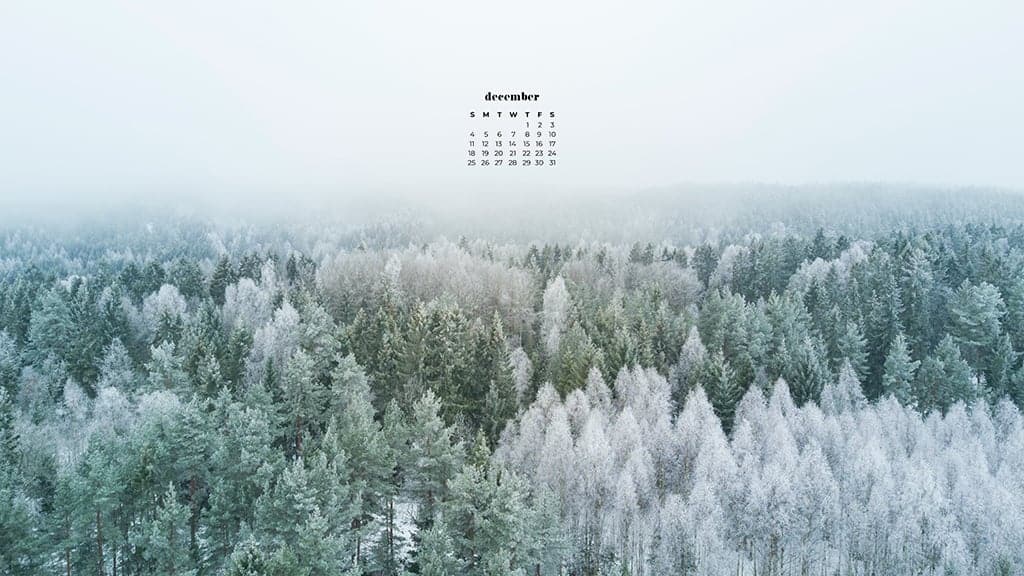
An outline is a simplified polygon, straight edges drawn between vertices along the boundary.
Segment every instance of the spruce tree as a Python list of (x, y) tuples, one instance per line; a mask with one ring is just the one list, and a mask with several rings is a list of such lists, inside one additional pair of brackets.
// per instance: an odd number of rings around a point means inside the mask
[(867, 376), (868, 361), (867, 342), (858, 323), (854, 321), (848, 321), (843, 324), (843, 328), (839, 334), (836, 342), (837, 354), (833, 361), (836, 366), (841, 366), (844, 360), (848, 361), (859, 378)]
[(484, 357), (486, 363), (480, 377), (488, 384), (483, 402), (482, 429), (493, 443), (497, 441), (507, 421), (515, 416), (517, 409), (517, 394), (509, 351), (499, 314), (495, 313), (492, 320), (487, 341), (487, 353)]
[(722, 424), (723, 428), (727, 434), (731, 431), (736, 407), (742, 396), (744, 391), (737, 383), (732, 369), (720, 351), (708, 358), (703, 365), (699, 382), (706, 387), (708, 398)]
[(912, 401), (915, 374), (921, 362), (912, 360), (910, 352), (905, 336), (900, 332), (893, 341), (885, 361), (882, 383), (883, 394), (891, 394), (904, 405)]
[(225, 292), (227, 286), (234, 283), (237, 279), (235, 271), (228, 256), (222, 256), (214, 270), (210, 280), (209, 292), (215, 303), (219, 305), (223, 305), (225, 301)]

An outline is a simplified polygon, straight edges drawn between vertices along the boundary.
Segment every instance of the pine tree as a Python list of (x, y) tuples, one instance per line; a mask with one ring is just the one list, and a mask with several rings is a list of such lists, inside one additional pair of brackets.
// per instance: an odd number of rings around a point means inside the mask
[(97, 384), (97, 388), (113, 387), (122, 393), (128, 395), (133, 394), (139, 386), (141, 379), (134, 369), (134, 365), (127, 349), (119, 338), (114, 338), (108, 346), (100, 363), (99, 380)]
[(492, 441), (496, 441), (508, 420), (515, 416), (518, 406), (516, 389), (510, 354), (503, 330), (500, 316), (495, 312), (488, 335), (486, 347), (487, 353), (482, 357), (486, 363), (478, 377), (487, 383), (483, 404), (482, 429)]
[(251, 537), (238, 543), (227, 562), (226, 576), (270, 576), (271, 574), (265, 552), (255, 539)]
[(48, 356), (60, 359), (64, 359), (75, 336), (75, 329), (66, 291), (58, 286), (41, 294), (33, 307), (28, 330), (28, 344), (25, 351), (26, 359), (37, 366), (42, 364)]
[(398, 527), (396, 504), (399, 488), (404, 482), (405, 472), (411, 465), (409, 457), (409, 435), (405, 415), (395, 399), (388, 404), (383, 417), (382, 431), (395, 464), (383, 495), (383, 532), (374, 551), (374, 565), (384, 574), (390, 576), (398, 573), (400, 566), (399, 551), (404, 543)]
[(411, 411), (414, 404), (421, 398), (428, 388), (425, 365), (427, 342), (427, 325), (429, 313), (425, 304), (421, 302), (412, 310), (403, 334), (402, 345), (399, 355), (398, 374), (399, 389), (396, 391), (398, 403), (404, 411)]
[(437, 398), (429, 391), (414, 405), (408, 430), (410, 442), (408, 456), (409, 467), (406, 471), (406, 477), (413, 496), (419, 504), (418, 521), (421, 526), (429, 526), (433, 523), (437, 503), (447, 495), (447, 483), (460, 467), (463, 456), (463, 447), (461, 442), (453, 443), (453, 430), (445, 425), (439, 414), (441, 407)]
[(594, 367), (600, 368), (603, 364), (603, 355), (590, 338), (580, 323), (575, 323), (566, 331), (560, 346), (557, 368), (553, 375), (556, 388), (562, 396), (566, 396), (572, 391), (581, 387), (585, 384), (588, 373)]
[(994, 403), (1010, 394), (1011, 383), (1014, 370), (1018, 362), (1019, 354), (1015, 352), (1009, 334), (1003, 333), (999, 338), (994, 350), (990, 354), (990, 360), (985, 372), (986, 393)]
[(562, 526), (561, 511), (561, 503), (557, 495), (543, 487), (536, 487), (533, 492), (533, 497), (529, 507), (529, 514), (526, 519), (525, 540), (521, 547), (522, 562), (527, 568), (526, 572), (534, 574), (558, 574), (570, 550), (569, 540)]
[(728, 433), (732, 430), (733, 418), (736, 407), (742, 396), (744, 391), (737, 383), (732, 369), (719, 351), (711, 356), (703, 365), (699, 382), (706, 387), (708, 398), (714, 408), (715, 413), (721, 421), (723, 429)]
[(229, 257), (226, 255), (221, 257), (211, 277), (209, 289), (210, 294), (216, 304), (223, 305), (225, 301), (225, 291), (228, 285), (232, 284), (238, 279)]
[(303, 528), (313, 513), (318, 510), (318, 496), (302, 459), (296, 458), (282, 470), (276, 480), (272, 489), (260, 496), (256, 503), (256, 524), (258, 531), (272, 541), (279, 544), (286, 544), (294, 547), (302, 535)]
[(40, 524), (35, 502), (29, 498), (19, 489), (15, 481), (15, 471), (12, 464), (0, 458), (0, 532), (3, 536), (0, 540), (0, 563), (5, 573), (14, 576), (30, 576), (39, 574), (42, 566), (41, 541), (37, 529)]
[(512, 572), (511, 558), (524, 544), (527, 512), (524, 499), (524, 487), (511, 472), (500, 473), (490, 468), (485, 441), (477, 444), (485, 454), (476, 462), (467, 462), (462, 469), (450, 482), (450, 495), (442, 506), (439, 524), (445, 526), (444, 532), (451, 537), (452, 551), (461, 572), (472, 575), (493, 574), (496, 568), (502, 573)]
[(836, 342), (837, 354), (833, 361), (836, 366), (841, 366), (844, 360), (849, 361), (852, 368), (860, 378), (866, 377), (867, 373), (868, 363), (867, 342), (858, 323), (854, 321), (849, 321), (844, 324), (844, 328), (840, 333)]
[(183, 368), (182, 358), (177, 354), (175, 343), (164, 340), (159, 346), (151, 348), (151, 360), (146, 364), (150, 389), (182, 393), (186, 393), (189, 387), (188, 377)]
[(917, 408), (923, 412), (938, 410), (944, 412), (957, 401), (972, 402), (980, 393), (970, 367), (962, 357), (958, 346), (952, 337), (947, 335), (938, 345), (932, 356), (925, 359), (922, 363), (916, 379), (914, 389)]
[(0, 330), (0, 388), (10, 394), (14, 393), (18, 375), (20, 371), (20, 362), (16, 340), (10, 336), (6, 330)]
[(201, 503), (207, 490), (208, 464), (211, 454), (211, 433), (207, 429), (206, 414), (201, 404), (194, 399), (183, 407), (181, 423), (176, 429), (173, 438), (175, 457), (178, 474), (188, 485), (189, 532), (189, 543), (194, 559), (198, 559), (199, 554), (197, 536)]
[(462, 572), (462, 568), (455, 558), (454, 546), (451, 535), (448, 531), (446, 524), (442, 523), (437, 523), (425, 529), (420, 534), (420, 545), (416, 560), (416, 567), (422, 576), (454, 576)]
[(900, 332), (893, 341), (885, 361), (882, 383), (883, 394), (891, 394), (904, 405), (912, 401), (913, 394), (913, 387), (915, 374), (921, 362), (911, 360), (911, 354), (904, 335)]
[(820, 405), (823, 411), (830, 414), (837, 414), (862, 409), (866, 403), (859, 378), (849, 361), (845, 361), (840, 368), (835, 386), (827, 385), (822, 392)]
[(19, 480), (21, 473), (20, 464), (21, 460), (17, 433), (14, 428), (14, 410), (6, 389), (0, 386), (0, 535), (0, 566), (13, 576), (27, 576), (38, 573), (42, 557), (38, 547), (43, 544), (37, 532), (41, 524), (35, 502), (21, 488)]
[(950, 305), (950, 334), (971, 366), (979, 372), (989, 368), (991, 352), (997, 347), (1002, 328), (1001, 321), (1005, 313), (1005, 305), (998, 288), (985, 282), (975, 286), (965, 280), (955, 294)]
[(823, 346), (818, 338), (808, 336), (802, 341), (800, 346), (794, 347), (791, 357), (792, 361), (783, 372), (783, 377), (792, 384), (793, 398), (799, 406), (809, 402), (817, 402), (822, 388), (831, 378), (824, 355)]
[(234, 548), (236, 536), (243, 525), (252, 525), (255, 521), (254, 504), (283, 466), (282, 453), (273, 446), (277, 426), (271, 414), (272, 406), (259, 404), (247, 405), (231, 400), (229, 391), (223, 389), (216, 402), (214, 417), (218, 432), (210, 459), (210, 473), (211, 481), (208, 510), (205, 515), (205, 521), (209, 529), (209, 540), (216, 555), (224, 556)]
[(441, 401), (442, 412), (447, 421), (453, 421), (456, 416), (472, 405), (471, 399), (465, 396), (465, 383), (468, 377), (469, 354), (466, 344), (466, 320), (460, 309), (453, 303), (437, 303), (431, 307), (427, 320), (423, 363), (424, 379), (426, 384), (437, 396)]
[(19, 449), (19, 437), (15, 427), (15, 413), (13, 403), (6, 389), (0, 388), (0, 464), (6, 463), (9, 471), (13, 471), (15, 464), (20, 460)]
[(375, 370), (373, 377), (378, 393), (377, 404), (382, 408), (393, 398), (401, 397), (401, 358), (403, 346), (402, 334), (398, 324), (398, 311), (390, 306), (378, 308), (377, 317), (377, 328), (379, 332), (379, 344), (374, 362)]
[(717, 250), (708, 243), (704, 243), (695, 250), (692, 261), (692, 265), (697, 274), (699, 281), (707, 288), (711, 277), (718, 265), (719, 254)]
[(346, 456), (350, 470), (350, 488), (357, 496), (352, 526), (355, 536), (355, 558), (358, 564), (362, 559), (361, 543), (370, 533), (371, 523), (382, 511), (396, 464), (395, 457), (380, 425), (374, 418), (375, 414), (369, 384), (361, 368), (357, 365), (354, 356), (350, 355), (340, 360), (332, 375), (331, 404), (338, 451)]
[(903, 312), (903, 304), (898, 284), (893, 273), (891, 258), (879, 258), (872, 271), (872, 290), (867, 303), (866, 324), (868, 343), (868, 372), (864, 382), (866, 395), (872, 399), (878, 397), (882, 390), (881, 381), (884, 374), (885, 359), (894, 339), (902, 331), (901, 316)]
[(304, 351), (299, 349), (289, 360), (286, 366), (282, 384), (285, 416), (292, 426), (291, 437), (293, 441), (294, 452), (300, 456), (303, 451), (303, 439), (311, 431), (315, 430), (323, 415), (323, 404), (325, 391), (315, 377), (313, 359)]
[(188, 527), (188, 509), (178, 502), (176, 493), (172, 483), (163, 495), (161, 505), (152, 521), (144, 527), (137, 544), (143, 548), (143, 555), (152, 567), (150, 573), (162, 576), (188, 576), (196, 573), (189, 551), (187, 525)]
[(222, 378), (235, 389), (239, 388), (245, 373), (245, 361), (249, 354), (253, 343), (253, 335), (242, 327), (235, 329), (228, 340), (225, 352), (219, 363)]
[(673, 398), (680, 407), (684, 399), (695, 384), (696, 376), (707, 355), (707, 351), (702, 341), (696, 326), (692, 326), (689, 331), (688, 336), (679, 354), (677, 363), (673, 367), (670, 373), (669, 380), (672, 386)]
[(902, 273), (901, 287), (905, 303), (904, 314), (908, 343), (912, 349), (921, 351), (930, 349), (937, 341), (935, 334), (937, 312), (941, 304), (934, 268), (925, 251), (920, 248), (915, 248), (906, 259)]

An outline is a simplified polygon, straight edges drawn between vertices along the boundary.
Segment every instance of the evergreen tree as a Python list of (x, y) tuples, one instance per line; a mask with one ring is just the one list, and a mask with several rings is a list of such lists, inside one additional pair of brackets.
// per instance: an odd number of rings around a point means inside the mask
[(178, 475), (187, 485), (187, 501), (189, 513), (189, 546), (195, 560), (199, 558), (197, 534), (199, 526), (200, 509), (207, 493), (208, 465), (212, 452), (211, 431), (207, 430), (208, 422), (204, 406), (194, 399), (183, 407), (181, 423), (176, 429), (173, 437), (175, 460), (178, 470)]
[(998, 289), (994, 286), (985, 282), (975, 286), (965, 280), (956, 292), (950, 304), (950, 315), (951, 335), (969, 363), (976, 369), (982, 370), (986, 367), (987, 353), (996, 348), (1001, 331), (1001, 320), (1005, 314), (1005, 305)]
[(482, 355), (483, 365), (478, 377), (487, 384), (482, 407), (482, 429), (492, 441), (496, 441), (508, 420), (515, 416), (518, 404), (517, 395), (509, 349), (505, 338), (500, 317), (496, 312), (492, 320), (486, 343), (486, 353)]
[(709, 283), (711, 276), (717, 268), (719, 256), (718, 251), (708, 243), (704, 243), (696, 248), (692, 261), (692, 265), (701, 284), (707, 287)]
[(323, 404), (325, 391), (315, 377), (313, 359), (304, 351), (300, 349), (293, 354), (286, 366), (282, 383), (284, 406), (284, 414), (292, 429), (288, 435), (291, 439), (295, 454), (301, 455), (303, 451), (303, 440), (311, 431), (315, 431), (323, 415)]
[(486, 442), (477, 443), (485, 453), (476, 463), (468, 462), (450, 482), (450, 496), (442, 505), (439, 524), (446, 527), (444, 531), (451, 539), (451, 547), (461, 573), (480, 576), (494, 574), (497, 568), (502, 574), (513, 571), (512, 559), (523, 552), (520, 548), (524, 545), (527, 511), (524, 499), (524, 488), (511, 472), (500, 474), (489, 466)]
[(885, 362), (882, 383), (883, 394), (891, 394), (902, 403), (908, 403), (912, 400), (914, 378), (920, 362), (912, 360), (906, 339), (900, 332), (893, 341)]
[(473, 402), (463, 394), (468, 374), (469, 354), (466, 344), (466, 321), (460, 309), (452, 303), (437, 303), (431, 307), (427, 320), (424, 353), (422, 365), (425, 383), (437, 396), (441, 401), (441, 409), (447, 421), (453, 421), (456, 416), (469, 408)]
[(900, 319), (903, 312), (903, 303), (896, 278), (893, 272), (891, 259), (887, 256), (880, 259), (874, 264), (871, 277), (872, 287), (867, 303), (866, 322), (868, 345), (868, 373), (864, 380), (866, 396), (872, 399), (878, 397), (882, 391), (881, 381), (884, 374), (884, 365), (886, 357), (894, 339), (904, 330)]
[(927, 350), (937, 343), (936, 330), (938, 312), (942, 304), (934, 268), (923, 248), (915, 248), (906, 258), (903, 266), (901, 288), (905, 305), (904, 313), (906, 333), (908, 337), (908, 343), (913, 350), (922, 351)]
[(20, 453), (17, 433), (14, 428), (14, 410), (6, 389), (0, 386), (0, 534), (5, 535), (0, 540), (0, 567), (5, 567), (6, 571), (13, 576), (29, 575), (37, 573), (42, 558), (38, 548), (42, 543), (34, 528), (40, 524), (36, 504), (24, 491), (20, 485)]
[(255, 540), (251, 537), (239, 543), (235, 548), (228, 561), (225, 576), (272, 576), (265, 552)]
[(6, 330), (0, 330), (0, 389), (5, 390), (9, 394), (14, 394), (18, 376), (20, 371), (20, 362), (16, 340), (10, 336)]
[(844, 323), (845, 328), (840, 333), (837, 340), (837, 356), (832, 360), (836, 366), (841, 366), (844, 361), (848, 361), (859, 378), (867, 375), (868, 362), (867, 341), (862, 332), (859, 325), (854, 321)]
[(134, 368), (134, 364), (129, 355), (128, 351), (119, 338), (114, 338), (108, 346), (100, 363), (99, 380), (96, 388), (114, 387), (124, 394), (133, 394), (139, 386), (140, 380)]
[(405, 470), (411, 466), (409, 455), (409, 434), (404, 413), (396, 400), (392, 400), (386, 409), (383, 418), (382, 431), (395, 464), (383, 495), (383, 533), (374, 551), (374, 564), (385, 575), (393, 575), (399, 572), (400, 564), (399, 551), (404, 544), (398, 523), (396, 503), (399, 488), (404, 482)]
[(967, 362), (961, 356), (959, 348), (952, 336), (947, 335), (939, 344), (933, 354), (922, 362), (914, 387), (916, 406), (923, 412), (938, 410), (944, 412), (957, 401), (971, 402), (980, 395), (976, 381)]
[(556, 369), (552, 372), (556, 388), (561, 395), (566, 396), (573, 390), (583, 387), (589, 372), (593, 367), (601, 367), (603, 363), (603, 356), (585, 331), (581, 324), (573, 323), (564, 336), (560, 348)]
[(421, 531), (420, 544), (416, 565), (419, 574), (423, 576), (454, 576), (461, 573), (461, 567), (456, 559), (452, 537), (444, 523), (437, 523)]
[(187, 374), (184, 372), (182, 359), (176, 352), (176, 347), (174, 343), (169, 341), (164, 341), (158, 346), (151, 348), (151, 360), (145, 365), (149, 375), (149, 386), (151, 390), (156, 390), (186, 393), (189, 386)]
[(222, 256), (214, 270), (210, 280), (209, 292), (215, 303), (219, 305), (223, 305), (225, 301), (225, 293), (227, 286), (233, 284), (237, 279), (236, 273), (228, 256)]
[(4, 534), (0, 541), (0, 565), (5, 573), (14, 576), (30, 576), (39, 573), (43, 558), (40, 547), (41, 541), (35, 529), (40, 524), (36, 504), (19, 489), (15, 481), (15, 472), (11, 462), (0, 459), (0, 534)]
[(27, 360), (38, 366), (51, 356), (59, 360), (64, 359), (75, 336), (75, 328), (68, 303), (66, 291), (58, 286), (41, 294), (33, 307), (28, 330), (28, 344), (25, 352)]
[(990, 354), (990, 358), (985, 373), (986, 392), (992, 401), (996, 403), (1005, 396), (1010, 395), (1010, 390), (1012, 386), (1012, 377), (1020, 355), (1014, 350), (1009, 334), (1003, 333), (999, 338), (997, 344)]
[(218, 433), (214, 438), (214, 445), (210, 459), (210, 484), (209, 508), (205, 515), (205, 522), (209, 530), (209, 538), (215, 555), (226, 556), (236, 545), (235, 539), (243, 525), (254, 525), (254, 504), (283, 466), (282, 453), (273, 446), (276, 426), (271, 415), (272, 405), (246, 405), (232, 400), (228, 391), (223, 388), (217, 400), (214, 415)]
[(437, 503), (446, 497), (448, 480), (454, 476), (460, 465), (463, 458), (463, 447), (461, 442), (453, 442), (453, 428), (446, 427), (439, 415), (440, 401), (429, 391), (414, 405), (408, 430), (408, 436), (410, 440), (406, 478), (412, 494), (419, 506), (417, 523), (428, 528), (433, 523)]
[(334, 431), (337, 444), (335, 451), (345, 455), (350, 472), (349, 487), (356, 495), (351, 526), (355, 534), (355, 562), (362, 562), (362, 541), (370, 535), (374, 520), (383, 511), (384, 501), (389, 494), (396, 460), (380, 424), (374, 419), (375, 413), (368, 381), (352, 355), (340, 360), (332, 375), (331, 404), (334, 417)]
[(188, 536), (188, 509), (178, 501), (173, 485), (169, 485), (155, 516), (143, 529), (134, 542), (143, 548), (143, 556), (151, 568), (149, 573), (161, 576), (190, 576), (196, 573), (189, 551)]
[(722, 354), (718, 352), (713, 355), (704, 363), (699, 381), (706, 387), (708, 398), (714, 408), (715, 413), (721, 421), (723, 428), (727, 433), (731, 431), (736, 407), (744, 392), (736, 381), (733, 371)]
[(411, 411), (413, 406), (423, 395), (427, 390), (427, 375), (425, 367), (427, 340), (427, 319), (429, 313), (425, 304), (421, 303), (412, 310), (404, 335), (399, 360), (398, 378), (401, 388), (396, 392), (399, 405), (406, 411)]
[(270, 541), (279, 545), (284, 544), (294, 547), (302, 536), (306, 523), (314, 513), (318, 514), (318, 496), (302, 458), (297, 458), (283, 468), (274, 483), (273, 488), (263, 494), (256, 502), (256, 526), (259, 533), (264, 535)]
[(669, 378), (676, 404), (681, 406), (684, 398), (696, 384), (696, 377), (706, 358), (707, 352), (696, 326), (691, 326), (687, 338), (679, 354), (677, 362), (673, 367), (670, 373)]
[(15, 410), (9, 394), (5, 389), (0, 388), (0, 464), (6, 464), (8, 472), (13, 473), (20, 458), (19, 437), (15, 427)]

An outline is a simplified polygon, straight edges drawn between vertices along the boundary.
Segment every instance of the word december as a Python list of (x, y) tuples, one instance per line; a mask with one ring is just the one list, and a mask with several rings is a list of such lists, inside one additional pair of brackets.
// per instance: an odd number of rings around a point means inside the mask
[(485, 94), (484, 101), (535, 101), (539, 100), (539, 94), (526, 94), (524, 91), (519, 94), (494, 94), (490, 91)]

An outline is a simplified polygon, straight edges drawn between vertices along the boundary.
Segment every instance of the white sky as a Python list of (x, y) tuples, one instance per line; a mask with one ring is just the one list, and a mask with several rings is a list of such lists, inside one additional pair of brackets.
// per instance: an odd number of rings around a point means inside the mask
[[(387, 188), (426, 193), (442, 189), (633, 186), (709, 181), (823, 182), (875, 181), (1024, 187), (1024, 2), (867, 0), (745, 0), (638, 2), (560, 1), (364, 1), (284, 2), (2, 0), (0, 4), (0, 196), (30, 198), (120, 198), (128, 195), (219, 194), (345, 194)], [(465, 117), (486, 92), (540, 92), (542, 103), (559, 114), (560, 167), (529, 172), (473, 170), (464, 166)]]

